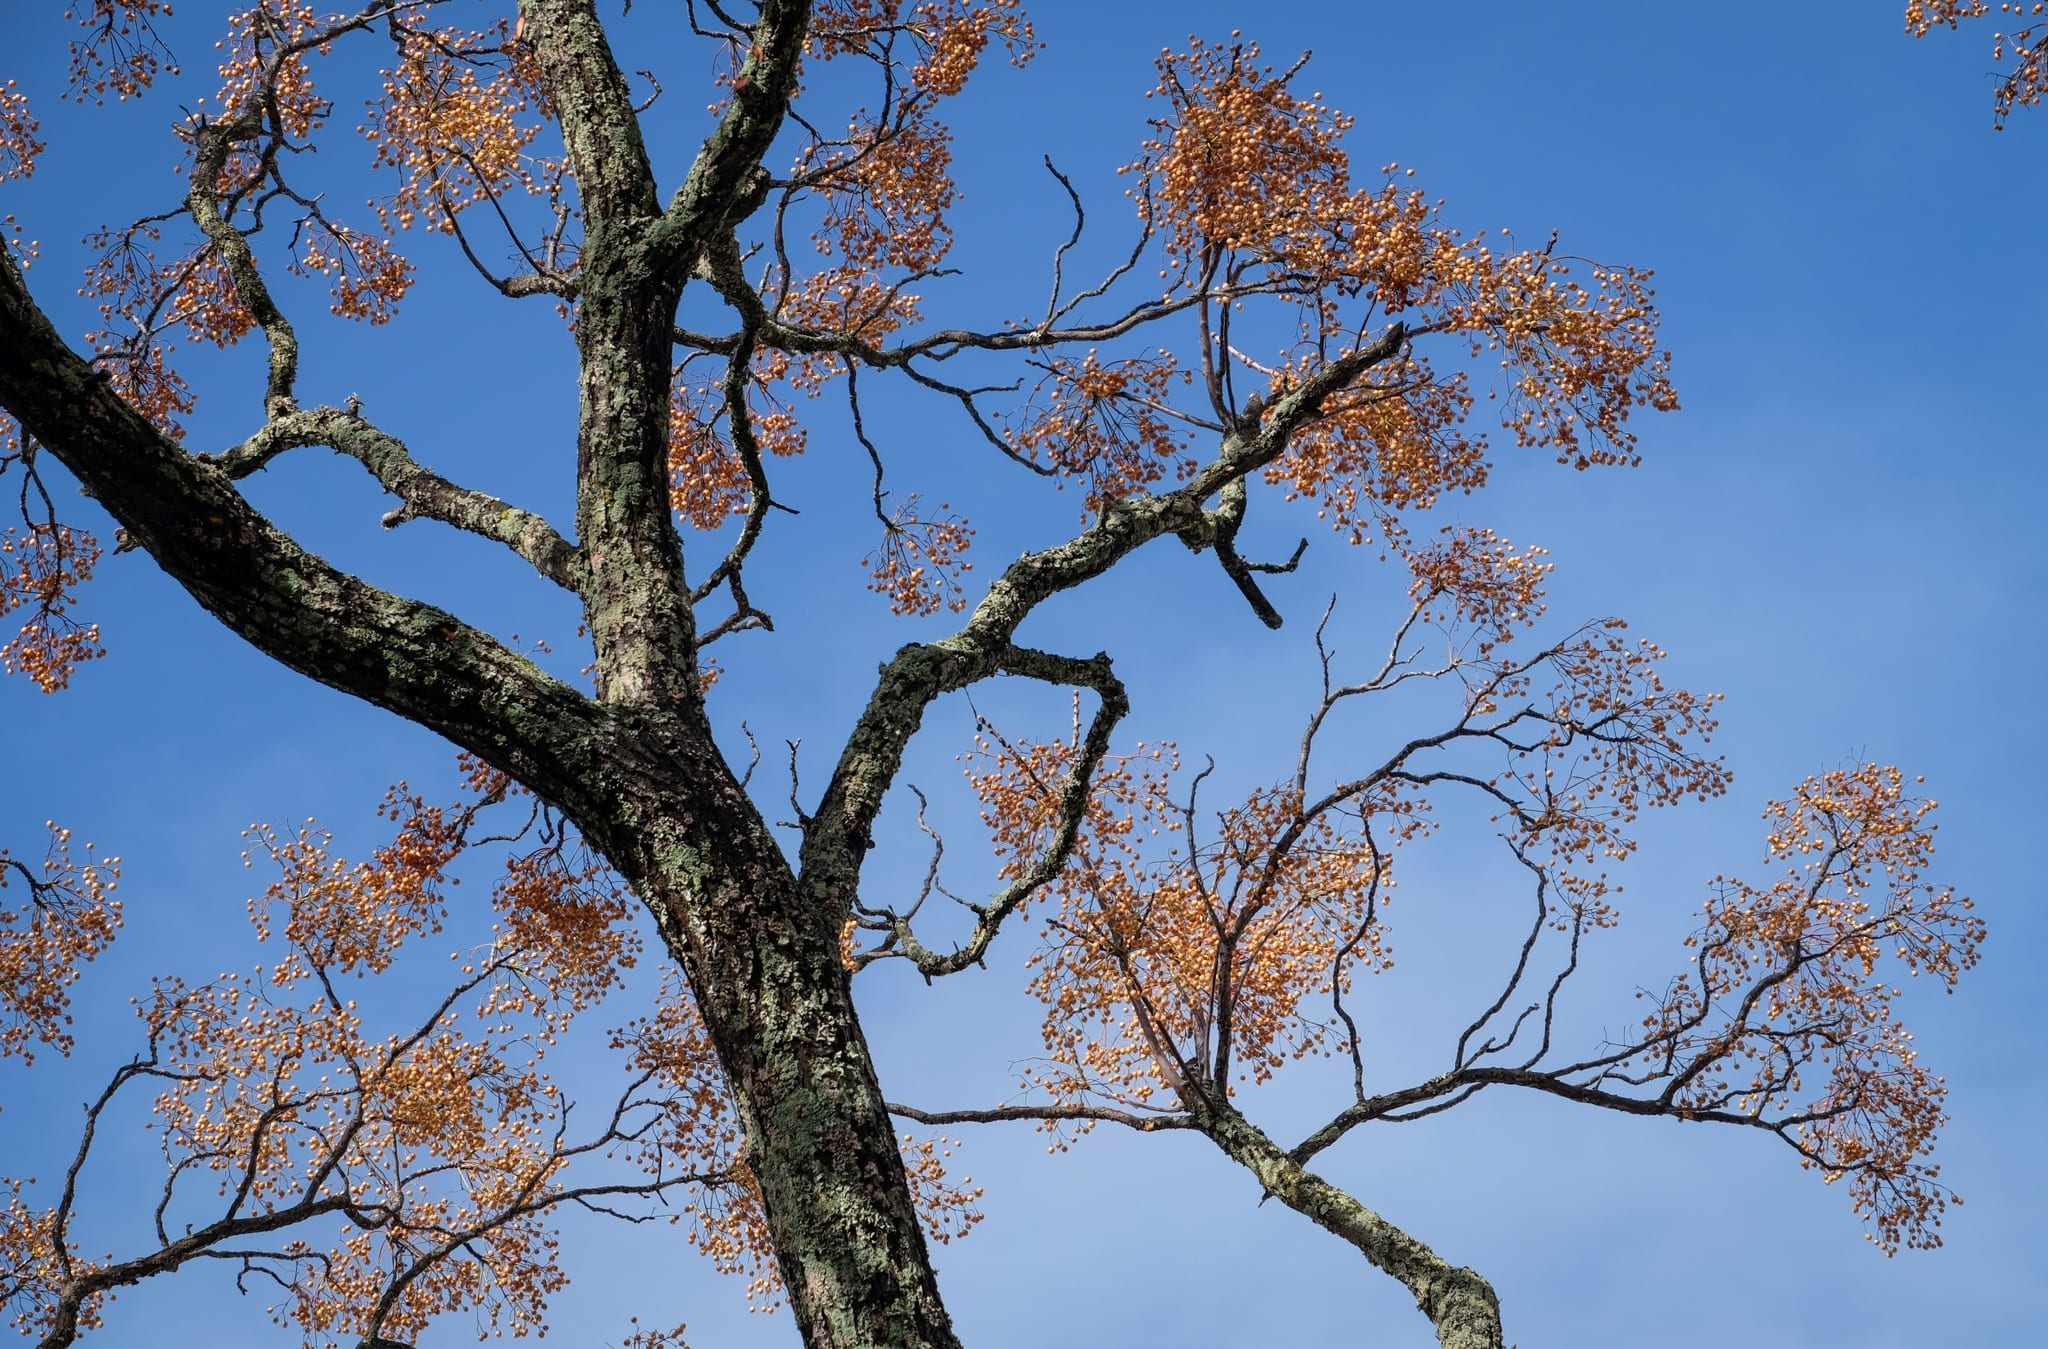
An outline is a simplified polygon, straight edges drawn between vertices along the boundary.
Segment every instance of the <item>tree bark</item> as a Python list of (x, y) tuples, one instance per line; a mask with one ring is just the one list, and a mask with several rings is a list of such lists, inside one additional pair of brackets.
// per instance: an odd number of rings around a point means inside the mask
[[(123, 402), (38, 310), (12, 257), (0, 247), (0, 403), (107, 508), (128, 537), (228, 627), (286, 666), (438, 732), (553, 802), (634, 887), (686, 975), (736, 1101), (790, 1303), (812, 1349), (953, 1349), (955, 1345), (838, 947), (882, 798), (925, 709), (940, 693), (1004, 671), (1094, 687), (1104, 700), (1095, 755), (1124, 704), (1105, 657), (1077, 660), (1015, 648), (1011, 636), (1039, 600), (1097, 574), (1146, 541), (1177, 531), (1195, 547), (1216, 541), (1204, 500), (1280, 452), (1289, 426), (1403, 341), (1400, 328), (1293, 390), (1258, 433), (1230, 437), (1224, 456), (1167, 498), (1119, 505), (1074, 544), (1019, 559), (957, 638), (900, 652), (850, 741), (806, 839), (801, 880), (715, 745), (698, 681), (695, 622), (667, 488), (667, 421), (674, 315), (697, 261), (762, 199), (762, 160), (787, 112), (811, 8), (805, 0), (764, 0), (727, 109), (669, 204), (662, 206), (628, 89), (591, 0), (521, 0), (525, 31), (561, 124), (586, 218), (577, 278), (578, 427), (576, 544), (549, 550), (540, 574), (578, 589), (596, 654), (597, 696), (587, 697), (442, 609), (365, 584), (297, 545), (237, 491), (230, 463), (188, 453)], [(1325, 1222), (1362, 1223), (1297, 1166), (1274, 1174)], [(293, 443), (327, 412), (300, 413), (279, 393), (257, 438)], [(288, 329), (280, 320), (265, 327), (277, 365)], [(1274, 1166), (1263, 1149), (1238, 1140), (1255, 1169)]]
[(786, 1292), (807, 1346), (816, 1349), (954, 1349), (958, 1344), (938, 1291), (922, 1227), (907, 1186), (894, 1129), (856, 1012), (838, 938), (851, 898), (800, 886), (766, 821), (714, 750), (671, 721), (642, 740), (624, 766), (633, 779), (612, 816), (591, 832), (651, 910), (666, 947), (684, 969), (738, 1105), (747, 1138), (745, 1159), (760, 1184)]
[(839, 950), (839, 930), (852, 905), (851, 887), (801, 892), (789, 863), (714, 745), (697, 678), (694, 617), (668, 494), (667, 453), (673, 324), (684, 285), (704, 250), (761, 200), (761, 159), (784, 119), (810, 10), (802, 0), (767, 0), (729, 106), (667, 209), (661, 207), (630, 94), (590, 0), (524, 0), (522, 6), (544, 81), (554, 96), (587, 215), (578, 304), (579, 405), (577, 535), (585, 556), (584, 609), (597, 654), (598, 702), (627, 716), (638, 728), (606, 810), (571, 817), (635, 886), (687, 977), (737, 1102), (790, 1302), (810, 1347), (955, 1346)]
[(0, 250), (0, 403), (106, 507), (130, 538), (225, 625), (286, 666), (435, 730), (553, 801), (635, 887), (688, 978), (737, 1100), (789, 1298), (806, 1344), (816, 1349), (951, 1349), (955, 1346), (837, 945), (847, 894), (802, 896), (786, 859), (710, 738), (699, 701), (679, 709), (597, 703), (443, 610), (372, 587), (299, 547), (247, 503), (224, 471), (182, 450), (125, 404), (81, 357), (68, 349), (29, 296), (18, 267)]
[(1257, 1176), (1265, 1192), (1357, 1248), (1376, 1267), (1404, 1284), (1414, 1294), (1419, 1309), (1433, 1323), (1442, 1349), (1503, 1349), (1503, 1334), (1497, 1297), (1489, 1282), (1471, 1268), (1455, 1266), (1346, 1192), (1294, 1161), (1289, 1154), (1230, 1105), (1205, 1098), (1193, 1112), (1197, 1127), (1231, 1157)]

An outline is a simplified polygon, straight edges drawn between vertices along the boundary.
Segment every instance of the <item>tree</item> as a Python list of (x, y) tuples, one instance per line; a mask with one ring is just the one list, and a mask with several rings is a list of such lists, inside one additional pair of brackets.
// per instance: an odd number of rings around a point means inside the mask
[[(692, 1193), (713, 1258), (774, 1275), (810, 1345), (954, 1344), (920, 1222), (950, 1235), (974, 1216), (934, 1142), (903, 1156), (891, 1114), (941, 1128), (997, 1119), (1196, 1133), (1410, 1290), (1446, 1345), (1503, 1343), (1491, 1286), (1321, 1178), (1309, 1163), (1364, 1123), (1433, 1115), (1500, 1086), (1622, 1112), (1767, 1129), (1851, 1193), (1885, 1247), (1929, 1244), (1946, 1194), (1928, 1157), (1944, 1096), (1893, 1013), (1892, 967), (1955, 981), (1984, 936), (1965, 899), (1924, 879), (1932, 809), (1896, 770), (1865, 764), (1810, 779), (1767, 812), (1776, 880), (1717, 882), (1687, 962), (1626, 1034), (1590, 1049), (1552, 1042), (1555, 1012), (1584, 938), (1616, 917), (1605, 862), (1629, 854), (1639, 811), (1723, 791), (1710, 698), (1670, 688), (1617, 620), (1539, 633), (1546, 562), (1478, 527), (1433, 534), (1413, 524), (1437, 499), (1484, 485), (1489, 453), (1473, 414), (1492, 399), (1516, 445), (1581, 469), (1634, 462), (1633, 412), (1675, 407), (1646, 273), (1457, 230), (1397, 167), (1360, 187), (1343, 145), (1350, 121), (1236, 37), (1161, 58), (1154, 128), (1127, 166), (1138, 242), (1106, 275), (1076, 290), (1083, 194), (1054, 168), (1074, 231), (1052, 254), (1050, 297), (1022, 319), (937, 327), (920, 292), (945, 275), (952, 147), (942, 114), (993, 46), (1025, 62), (1036, 39), (1012, 4), (692, 6), (689, 27), (720, 61), (712, 127), (665, 203), (648, 148), (660, 124), (591, 4), (546, 0), (474, 29), (432, 4), (377, 0), (351, 15), (263, 4), (234, 20), (210, 99), (181, 121), (182, 203), (100, 235), (88, 284), (108, 323), (77, 356), (29, 295), (23, 246), (0, 269), (0, 385), (24, 507), (7, 600), (28, 619), (7, 661), (53, 691), (100, 646), (72, 612), (99, 545), (58, 518), (44, 475), (53, 459), (217, 619), (282, 663), (441, 733), (468, 755), (464, 796), (446, 805), (394, 788), (392, 842), (352, 867), (316, 832), (257, 835), (282, 877), (256, 912), (286, 952), (258, 983), (160, 984), (145, 1004), (148, 1049), (100, 1097), (157, 1082), (169, 1170), (154, 1248), (98, 1262), (72, 1249), (69, 1199), (13, 1202), (1, 1242), (13, 1304), (46, 1343), (66, 1343), (112, 1288), (211, 1257), (273, 1282), (308, 1339), (408, 1340), (436, 1314), (473, 1306), (514, 1329), (535, 1323), (554, 1284), (548, 1215), (571, 1204), (642, 1218), (671, 1191)], [(1354, 670), (1316, 629), (1323, 681), (1298, 747), (1272, 779), (1207, 812), (1173, 746), (1118, 746), (1129, 699), (1109, 655), (1047, 651), (1019, 635), (1035, 614), (1167, 536), (1218, 562), (1230, 593), (1268, 628), (1284, 617), (1268, 589), (1300, 560), (1255, 561), (1252, 499), (1277, 514), (1306, 501), (1347, 541), (1386, 557), (1407, 597), (1380, 659)], [(293, 275), (327, 282), (335, 315), (378, 324), (407, 296), (423, 234), (440, 234), (499, 297), (559, 306), (578, 356), (574, 530), (432, 472), (369, 404), (304, 396)], [(834, 406), (873, 467), (871, 584), (901, 615), (956, 625), (885, 663), (822, 788), (791, 782), (788, 849), (707, 700), (712, 642), (775, 627), (746, 586), (757, 549), (798, 545), (774, 491)], [(1428, 1080), (1372, 1091), (1347, 993), (1392, 956), (1384, 918), (1398, 852), (1464, 795), (1479, 802), (1531, 891), (1503, 985)], [(386, 525), (426, 519), (499, 543), (576, 600), (591, 643), (587, 689), (454, 615), (346, 575), (275, 526), (237, 486), (281, 456), (322, 445), (357, 461), (399, 501)], [(1047, 933), (1030, 975), (1046, 1007), (1046, 1052), (1021, 1103), (943, 1112), (885, 1102), (853, 1007), (852, 973), (900, 959), (934, 980), (980, 964), (1033, 911)], [(934, 704), (1002, 677), (1076, 691), (1071, 733), (1027, 736), (984, 719), (968, 765), (1001, 858), (995, 888), (942, 915), (937, 849), (924, 891), (900, 904), (863, 889), (863, 870), (908, 747)], [(1026, 483), (1076, 484), (1081, 523), (1002, 567), (967, 605), (968, 522), (887, 488), (890, 440), (871, 413), (888, 381), (924, 391)], [(63, 1042), (66, 982), (113, 934), (112, 863), (73, 861), (60, 830), (41, 870), (7, 859), (28, 902), (5, 914), (8, 1047)], [(504, 813), (519, 848), (493, 890), (501, 931), (424, 1012), (384, 1032), (342, 990), (441, 921), (447, 870)], [(635, 904), (688, 984), (612, 1037), (633, 1075), (593, 1128), (574, 1128), (541, 1059), (630, 957)], [(232, 446), (189, 450), (179, 346), (261, 339), (260, 421)], [(77, 90), (139, 96), (173, 74), (155, 0), (100, 0), (73, 55)], [(354, 59), (384, 67), (362, 131), (391, 191), (350, 225), (315, 172)], [(1324, 1054), (1351, 1064), (1352, 1098), (1292, 1148), (1262, 1131), (1245, 1099), (1290, 1060)], [(1443, 696), (1377, 760), (1331, 763), (1322, 734), (1337, 713), (1427, 688)], [(8, 90), (6, 169), (32, 171), (38, 124)], [(178, 1236), (160, 1217), (217, 1177), (224, 1202)], [(630, 1178), (580, 1179), (609, 1152), (640, 1164)], [(687, 569), (679, 521), (715, 558)], [(308, 1241), (323, 1219), (349, 1225), (338, 1247)]]
[[(2002, 67), (1996, 74), (1995, 127), (2002, 130), (2009, 114), (2016, 108), (2038, 105), (2048, 87), (2048, 23), (2042, 22), (2048, 6), (2033, 0), (2001, 0), (1997, 12), (2021, 23), (2013, 31), (1994, 34), (1992, 59)], [(1905, 11), (1908, 30), (1915, 38), (1923, 37), (1937, 27), (1957, 28), (1964, 21), (1987, 17), (1992, 11), (1988, 0), (1911, 0)]]

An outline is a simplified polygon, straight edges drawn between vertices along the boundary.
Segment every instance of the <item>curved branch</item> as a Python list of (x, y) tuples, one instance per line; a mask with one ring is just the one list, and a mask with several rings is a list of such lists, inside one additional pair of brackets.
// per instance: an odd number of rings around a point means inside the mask
[(1094, 772), (1107, 752), (1115, 726), (1129, 710), (1129, 700), (1105, 653), (1083, 660), (1022, 648), (1011, 648), (1000, 661), (999, 672), (1061, 685), (1093, 688), (1102, 700), (1058, 790), (1058, 819), (1052, 837), (1039, 857), (986, 905), (972, 905), (977, 919), (967, 940), (950, 953), (940, 954), (921, 944), (910, 927), (911, 915), (886, 914), (880, 920), (888, 933), (879, 946), (854, 957), (860, 966), (892, 955), (910, 959), (927, 979), (957, 972), (980, 962), (1006, 919), (1061, 872), (1085, 822)]
[[(736, 606), (733, 621), (774, 630), (768, 616), (752, 606), (743, 589), (742, 567), (762, 532), (768, 511), (775, 505), (746, 396), (754, 347), (751, 333), (743, 333), (728, 356), (724, 392), (733, 448), (747, 474), (749, 486), (747, 512), (739, 535), (722, 561), (689, 593), (693, 604), (710, 596), (722, 582), (728, 586)], [(711, 641), (716, 632), (706, 634), (699, 644)]]
[(212, 459), (231, 480), (253, 474), (290, 449), (324, 445), (361, 462), (386, 490), (401, 499), (401, 505), (382, 518), (387, 530), (415, 518), (429, 518), (501, 543), (531, 563), (540, 574), (571, 591), (579, 591), (586, 573), (582, 553), (542, 518), (481, 491), (459, 487), (415, 461), (406, 445), (361, 417), (359, 410), (322, 407), (278, 415), (248, 440)]
[(994, 581), (961, 630), (937, 642), (906, 645), (883, 669), (864, 713), (846, 743), (802, 852), (805, 884), (839, 885), (841, 895), (855, 889), (860, 862), (872, 844), (872, 825), (909, 742), (932, 700), (996, 674), (1013, 647), (1013, 634), (1042, 602), (1107, 572), (1136, 549), (1162, 536), (1213, 529), (1206, 500), (1282, 455), (1293, 433), (1317, 417), (1325, 399), (1351, 384), (1367, 370), (1400, 352), (1407, 332), (1397, 323), (1373, 342), (1329, 362), (1275, 401), (1260, 427), (1241, 425), (1226, 435), (1216, 458), (1196, 472), (1184, 486), (1159, 496), (1136, 495), (1109, 505), (1094, 524), (1064, 544), (1018, 558)]
[(270, 350), (264, 404), (267, 414), (293, 406), (299, 347), (294, 330), (278, 306), (262, 278), (246, 236), (230, 220), (217, 185), (235, 143), (255, 137), (254, 109), (238, 121), (200, 125), (194, 130), (195, 155), (186, 202), (188, 212), (218, 252), (234, 286), (236, 298), (246, 307), (264, 332)]

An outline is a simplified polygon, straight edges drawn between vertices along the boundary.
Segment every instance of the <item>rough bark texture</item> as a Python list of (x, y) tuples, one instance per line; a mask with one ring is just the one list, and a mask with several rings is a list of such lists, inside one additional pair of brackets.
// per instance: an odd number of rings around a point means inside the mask
[(637, 746), (650, 759), (648, 788), (620, 803), (603, 846), (653, 912), (666, 946), (684, 968), (739, 1105), (748, 1138), (746, 1160), (760, 1182), (792, 1308), (810, 1346), (948, 1346), (956, 1344), (933, 1277), (925, 1238), (906, 1185), (892, 1124), (852, 1001), (850, 975), (840, 959), (839, 930), (851, 900), (800, 888), (764, 820), (717, 754), (671, 722)]
[(1451, 1265), (1437, 1253), (1337, 1187), (1295, 1162), (1288, 1153), (1231, 1106), (1210, 1104), (1194, 1112), (1197, 1127), (1231, 1157), (1257, 1175), (1265, 1192), (1357, 1248), (1374, 1266), (1403, 1283), (1415, 1297), (1419, 1309), (1435, 1326), (1439, 1343), (1445, 1349), (1502, 1349), (1503, 1339), (1498, 1299), (1489, 1283), (1473, 1269)]
[[(300, 413), (273, 371), (268, 424), (244, 446), (218, 458), (192, 455), (137, 416), (63, 340), (33, 302), (18, 268), (0, 249), (0, 403), (110, 511), (127, 536), (227, 626), (288, 667), (436, 730), (556, 803), (637, 889), (688, 977), (741, 1109), (790, 1301), (809, 1346), (955, 1346), (837, 945), (850, 893), (814, 884), (803, 888), (713, 743), (697, 683), (694, 620), (668, 497), (666, 459), (671, 330), (683, 287), (708, 239), (759, 200), (759, 158), (779, 128), (809, 12), (806, 3), (765, 4), (740, 97), (667, 209), (662, 209), (627, 91), (590, 0), (529, 0), (522, 12), (560, 117), (587, 214), (578, 313), (577, 544), (418, 469), (400, 444), (332, 409)], [(579, 590), (598, 655), (598, 697), (588, 698), (443, 610), (366, 585), (299, 547), (244, 500), (233, 480), (278, 451), (309, 443), (334, 443), (359, 458), (418, 512), (461, 525), (473, 515), (551, 579)], [(843, 881), (858, 876), (858, 851), (835, 870)], [(289, 342), (282, 317), (265, 334)]]
[[(29, 297), (18, 269), (0, 254), (0, 403), (89, 487), (137, 544), (228, 626), (289, 667), (425, 725), (516, 776), (562, 809), (636, 887), (689, 978), (750, 1130), (749, 1161), (759, 1178), (794, 1312), (810, 1346), (954, 1346), (837, 946), (848, 898), (810, 891), (805, 899), (765, 822), (713, 745), (693, 689), (682, 710), (595, 702), (442, 610), (379, 590), (303, 551), (246, 503), (223, 468), (192, 457), (141, 419), (60, 338)], [(618, 587), (617, 610), (634, 613), (667, 579), (617, 567), (589, 585)], [(652, 663), (624, 664), (620, 684), (640, 691)]]
[[(786, 114), (811, 7), (802, 0), (764, 0), (728, 108), (668, 205), (661, 204), (632, 102), (591, 0), (522, 0), (523, 27), (558, 115), (586, 217), (576, 288), (578, 422), (576, 541), (561, 538), (545, 521), (424, 470), (402, 443), (348, 411), (296, 407), (297, 338), (260, 283), (247, 243), (212, 201), (207, 167), (227, 151), (226, 131), (206, 143), (189, 206), (224, 255), (272, 347), (263, 427), (221, 456), (190, 454), (126, 404), (39, 311), (13, 258), (0, 246), (0, 404), (98, 499), (137, 546), (229, 628), (287, 667), (434, 730), (554, 803), (635, 888), (688, 980), (736, 1098), (794, 1317), (812, 1349), (946, 1349), (955, 1346), (839, 949), (878, 811), (927, 708), (941, 695), (1002, 673), (1093, 690), (1100, 703), (1063, 798), (1067, 823), (1035, 867), (989, 907), (968, 946), (948, 955), (904, 947), (929, 975), (976, 961), (1003, 917), (1059, 870), (1072, 843), (1091, 775), (1128, 703), (1106, 656), (1062, 656), (1016, 646), (1016, 631), (1042, 601), (1104, 573), (1137, 548), (1168, 535), (1216, 553), (1256, 606), (1264, 604), (1233, 549), (1245, 477), (1274, 460), (1327, 396), (1402, 350), (1403, 328), (1324, 366), (1257, 418), (1229, 428), (1216, 457), (1176, 490), (1116, 503), (1076, 539), (1012, 563), (954, 637), (905, 647), (885, 668), (806, 830), (799, 877), (714, 743), (699, 684), (693, 598), (669, 501), (667, 450), (673, 327), (684, 287), (766, 190), (762, 161)], [(234, 483), (283, 451), (316, 443), (351, 454), (405, 502), (386, 522), (426, 516), (495, 540), (580, 597), (596, 653), (597, 693), (585, 696), (444, 610), (363, 583), (302, 548), (249, 504)], [(1354, 1245), (1409, 1287), (1452, 1349), (1499, 1349), (1499, 1316), (1491, 1290), (1313, 1174), (1224, 1104), (1197, 1112), (1194, 1124), (1258, 1176), (1268, 1191)]]

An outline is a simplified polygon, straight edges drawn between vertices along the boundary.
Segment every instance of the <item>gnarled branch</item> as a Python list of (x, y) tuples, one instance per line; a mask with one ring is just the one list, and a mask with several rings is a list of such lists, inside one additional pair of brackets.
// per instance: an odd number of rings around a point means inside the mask
[(358, 410), (324, 406), (275, 416), (252, 437), (213, 459), (231, 480), (250, 476), (290, 449), (324, 445), (361, 462), (386, 490), (401, 499), (401, 505), (382, 518), (387, 529), (416, 518), (432, 519), (504, 544), (532, 564), (541, 575), (576, 593), (586, 580), (581, 550), (560, 536), (545, 519), (478, 490), (462, 488), (417, 462), (404, 443), (363, 418)]

